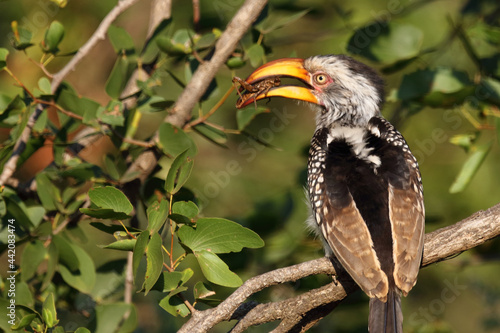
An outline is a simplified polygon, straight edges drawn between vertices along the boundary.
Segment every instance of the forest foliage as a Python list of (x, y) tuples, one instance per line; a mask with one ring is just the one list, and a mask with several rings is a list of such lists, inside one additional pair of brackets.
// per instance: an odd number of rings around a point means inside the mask
[[(68, 63), (99, 23), (89, 19), (93, 15), (102, 19), (117, 1), (105, 1), (101, 4), (42, 0), (30, 9), (30, 1), (0, 3), (0, 7), (14, 6), (2, 14), (2, 44), (0, 50), (0, 120), (1, 134), (0, 169), (17, 153), (16, 171), (2, 186), (0, 197), (2, 271), (0, 307), (6, 308), (10, 305), (8, 271), (15, 271), (15, 317), (0, 317), (0, 329), (34, 332), (105, 332), (160, 331), (141, 317), (148, 311), (162, 312), (163, 331), (176, 331), (191, 311), (216, 305), (247, 278), (270, 269), (320, 256), (321, 245), (301, 226), (308, 213), (303, 200), (305, 150), (314, 122), (294, 105), (278, 100), (235, 110), (236, 95), (230, 79), (235, 75), (244, 78), (251, 70), (272, 59), (289, 56), (307, 57), (318, 53), (346, 53), (377, 68), (387, 80), (386, 117), (405, 130), (410, 146), (421, 164), (427, 198), (429, 230), (497, 202), (500, 185), (497, 166), (500, 161), (500, 6), (492, 1), (447, 2), (427, 1), (363, 1), (356, 5), (326, 1), (272, 0), (242, 39), (194, 109), (190, 120), (180, 127), (163, 121), (199, 66), (213, 55), (215, 45), (242, 1), (232, 0), (201, 1), (200, 20), (193, 19), (192, 2), (174, 2), (171, 18), (163, 20), (146, 41), (147, 4), (140, 4), (140, 20), (129, 14), (106, 30), (106, 48), (83, 66), (97, 66), (81, 69), (53, 90), (53, 75)], [(476, 332), (500, 330), (498, 283), (487, 277), (496, 270), (484, 264), (478, 277), (486, 277), (482, 283), (466, 274), (456, 276), (475, 283), (480, 296), (473, 301), (491, 309), (475, 315)], [(457, 332), (444, 311), (419, 312), (432, 292), (431, 286), (415, 292), (418, 300), (409, 305), (415, 316), (405, 324), (414, 332)], [(147, 149), (160, 156), (158, 166), (145, 178), (128, 168)], [(279, 299), (281, 293), (304, 291), (329, 279), (318, 277), (260, 296), (266, 300)], [(36, 108), (42, 109), (21, 152), (13, 151)], [(498, 249), (498, 242), (468, 255), (461, 264), (488, 258)], [(428, 271), (418, 284), (432, 285), (434, 281), (450, 281), (440, 272)], [(364, 323), (335, 323), (338, 332), (363, 330)], [(341, 314), (349, 317), (364, 306), (354, 299)], [(123, 302), (129, 276), (133, 277), (133, 302)], [(42, 30), (34, 20), (37, 10), (48, 18)], [(131, 79), (137, 88), (129, 95), (123, 95)], [(49, 163), (36, 159), (41, 148)], [(466, 310), (461, 302), (453, 318)], [(89, 157), (83, 153), (94, 144)], [(98, 70), (103, 79), (94, 82)], [(420, 129), (427, 137), (416, 135)]]

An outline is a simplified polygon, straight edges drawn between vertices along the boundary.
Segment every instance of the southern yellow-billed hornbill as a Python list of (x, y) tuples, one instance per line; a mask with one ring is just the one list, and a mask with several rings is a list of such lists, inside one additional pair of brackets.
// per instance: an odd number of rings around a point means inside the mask
[[(316, 123), (317, 127), (311, 142), (308, 165), (308, 188), (314, 225), (323, 239), (327, 255), (334, 255), (358, 285), (370, 298), (369, 331), (373, 333), (386, 332), (402, 332), (401, 292), (405, 297), (415, 284), (422, 257), (424, 230), (424, 216), (423, 193), (418, 165), (402, 135), (386, 120), (381, 116), (380, 109), (384, 99), (383, 81), (373, 69), (347, 56), (341, 55), (312, 56), (307, 59), (289, 58), (272, 61), (255, 70), (246, 80), (246, 87), (254, 87), (242, 94), (236, 105), (241, 108), (257, 100), (269, 97), (278, 96), (311, 102), (317, 112)], [(303, 86), (281, 85), (281, 81), (275, 78), (295, 78), (303, 81)]]

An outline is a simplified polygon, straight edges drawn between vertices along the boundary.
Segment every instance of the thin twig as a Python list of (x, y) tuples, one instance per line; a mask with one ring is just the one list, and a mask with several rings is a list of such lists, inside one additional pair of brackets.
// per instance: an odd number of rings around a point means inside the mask
[[(123, 12), (140, 0), (121, 0), (106, 16), (93, 34), (89, 39), (79, 50), (73, 58), (57, 73), (53, 75), (51, 85), (51, 93), (54, 95), (62, 81), (91, 50), (99, 41), (105, 38), (107, 30), (113, 21)], [(38, 104), (28, 120), (26, 125), (14, 146), (12, 155), (5, 164), (0, 177), (0, 186), (4, 185), (7, 180), (12, 177), (16, 169), (19, 158), (26, 146), (27, 141), (31, 135), (33, 127), (37, 120), (43, 112), (44, 108), (43, 104)]]
[(192, 121), (185, 126), (184, 129), (185, 130), (189, 128), (197, 125), (204, 122), (217, 111), (220, 107), (226, 100), (234, 89), (234, 86), (231, 86), (221, 99), (217, 102), (211, 110), (204, 115)]
[(106, 16), (101, 22), (97, 29), (85, 44), (81, 47), (73, 58), (60, 71), (53, 75), (53, 80), (51, 85), (52, 93), (55, 93), (61, 82), (69, 73), (75, 69), (77, 64), (93, 49), (98, 42), (105, 39), (108, 28), (117, 17), (132, 5), (140, 0), (120, 0), (117, 4)]

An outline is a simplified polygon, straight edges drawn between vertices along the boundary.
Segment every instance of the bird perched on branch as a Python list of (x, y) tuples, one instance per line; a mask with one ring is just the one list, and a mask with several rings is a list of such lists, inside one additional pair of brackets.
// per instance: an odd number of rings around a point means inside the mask
[[(383, 81), (372, 68), (345, 55), (312, 56), (308, 59), (288, 58), (272, 61), (255, 70), (246, 80), (246, 84), (240, 88), (240, 98), (236, 105), (240, 108), (260, 99), (278, 96), (309, 102), (316, 111), (316, 128), (310, 147), (308, 165), (308, 189), (314, 224), (324, 242), (326, 254), (335, 257), (359, 286), (370, 298), (369, 331), (373, 333), (402, 332), (401, 294), (406, 296), (415, 284), (422, 257), (424, 233), (424, 208), (421, 178), (417, 162), (403, 137), (381, 114), (380, 110), (384, 100)], [(275, 78), (294, 78), (301, 81), (303, 85), (283, 85)]]

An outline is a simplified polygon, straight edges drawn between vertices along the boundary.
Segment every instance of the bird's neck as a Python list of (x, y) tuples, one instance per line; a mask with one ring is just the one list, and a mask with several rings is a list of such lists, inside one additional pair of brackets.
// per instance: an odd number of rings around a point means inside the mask
[(317, 128), (325, 127), (330, 129), (344, 127), (349, 127), (366, 128), (371, 118), (376, 116), (380, 116), (380, 110), (377, 105), (371, 103), (367, 104), (344, 103), (337, 101), (332, 101), (320, 107), (317, 111), (316, 122)]

